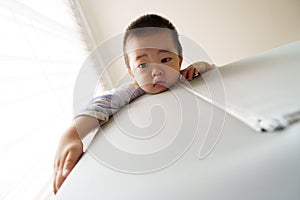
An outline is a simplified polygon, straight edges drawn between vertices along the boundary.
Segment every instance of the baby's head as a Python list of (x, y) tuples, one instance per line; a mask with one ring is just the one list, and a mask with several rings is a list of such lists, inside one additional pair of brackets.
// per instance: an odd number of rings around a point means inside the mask
[(176, 83), (180, 74), (180, 69), (182, 61), (182, 48), (178, 38), (178, 34), (174, 26), (166, 19), (160, 16), (153, 14), (145, 15), (139, 18), (130, 24), (126, 31), (123, 43), (124, 58), (129, 74), (134, 78), (137, 83), (145, 92), (153, 94), (159, 93), (164, 91), (171, 87), (175, 83)]

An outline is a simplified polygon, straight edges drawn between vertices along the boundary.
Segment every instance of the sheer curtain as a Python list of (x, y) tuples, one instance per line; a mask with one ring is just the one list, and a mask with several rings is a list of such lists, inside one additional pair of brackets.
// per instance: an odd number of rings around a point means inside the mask
[(72, 120), (72, 94), (76, 76), (88, 53), (88, 48), (82, 36), (82, 28), (76, 22), (69, 0), (0, 0), (0, 22), (1, 26), (0, 37), (0, 109), (1, 113), (0, 148), (0, 158), (1, 162), (0, 169), (0, 199), (47, 199), (51, 198), (53, 165), (54, 155), (60, 136)]

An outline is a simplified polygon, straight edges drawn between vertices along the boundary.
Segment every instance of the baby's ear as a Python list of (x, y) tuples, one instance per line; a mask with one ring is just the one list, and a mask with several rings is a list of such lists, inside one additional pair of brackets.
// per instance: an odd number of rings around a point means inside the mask
[(134, 76), (130, 68), (127, 68), (128, 73), (133, 79), (134, 77)]
[(182, 56), (178, 56), (179, 58), (179, 66), (181, 67), (183, 61), (183, 57)]

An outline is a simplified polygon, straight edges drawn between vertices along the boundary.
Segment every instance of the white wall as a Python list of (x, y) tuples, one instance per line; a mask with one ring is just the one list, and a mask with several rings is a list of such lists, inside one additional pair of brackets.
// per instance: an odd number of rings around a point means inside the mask
[(126, 0), (122, 1), (114, 0), (80, 0), (81, 4), (97, 43), (100, 43), (118, 34), (122, 33), (130, 22), (145, 13), (158, 13), (170, 19), (175, 25), (180, 33), (191, 38), (203, 47), (217, 65), (221, 65), (261, 52), (280, 45), (295, 41), (300, 39), (300, 0), (184, 0), (180, 1), (172, 0)]

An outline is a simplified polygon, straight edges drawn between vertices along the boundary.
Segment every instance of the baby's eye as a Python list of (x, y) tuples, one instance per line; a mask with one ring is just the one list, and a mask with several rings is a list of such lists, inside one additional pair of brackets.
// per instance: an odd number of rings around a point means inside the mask
[(161, 61), (161, 63), (165, 63), (170, 61), (172, 59), (170, 58), (163, 58)]
[(143, 64), (138, 65), (138, 68), (146, 68), (148, 66), (147, 63), (143, 63)]

